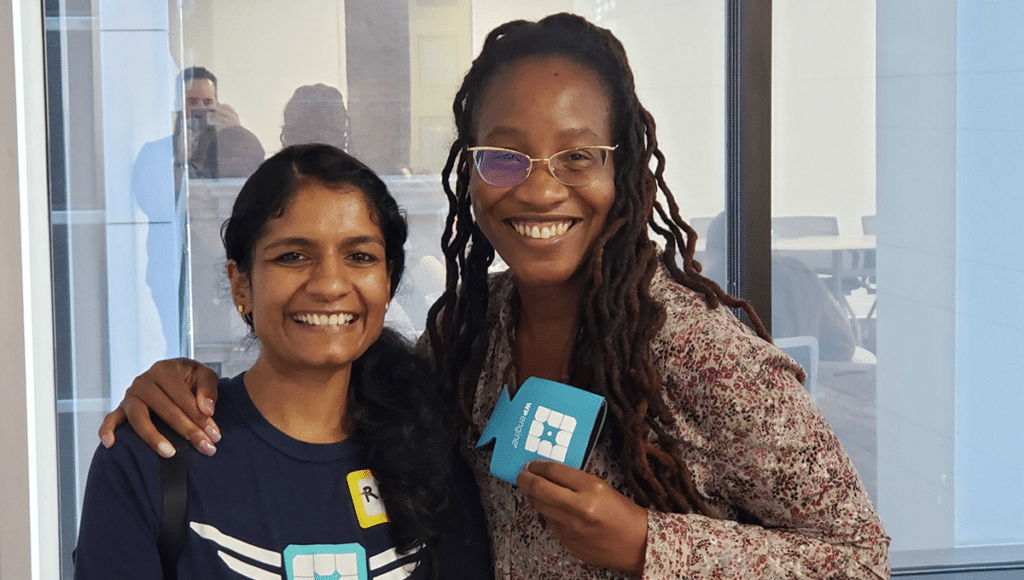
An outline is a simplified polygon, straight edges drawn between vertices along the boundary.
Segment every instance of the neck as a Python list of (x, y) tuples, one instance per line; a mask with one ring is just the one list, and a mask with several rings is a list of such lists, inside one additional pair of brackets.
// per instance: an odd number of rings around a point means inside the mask
[(535, 328), (552, 328), (565, 327), (566, 332), (571, 332), (571, 328), (574, 324), (578, 305), (582, 292), (582, 288), (577, 288), (575, 284), (565, 284), (557, 286), (535, 286), (531, 287), (517, 284), (517, 291), (519, 295), (521, 307), (519, 323)]
[(583, 290), (576, 284), (568, 283), (556, 286), (529, 287), (517, 285), (521, 305), (519, 319), (516, 323), (516, 333), (517, 377), (520, 382), (532, 376), (563, 382), (567, 380), (568, 362), (575, 333), (577, 306)]
[(260, 413), (275, 427), (292, 438), (309, 443), (331, 443), (343, 440), (351, 434), (351, 428), (347, 420), (348, 395), (351, 373), (351, 366), (327, 369), (281, 369), (261, 356), (245, 375), (244, 380), (247, 392)]

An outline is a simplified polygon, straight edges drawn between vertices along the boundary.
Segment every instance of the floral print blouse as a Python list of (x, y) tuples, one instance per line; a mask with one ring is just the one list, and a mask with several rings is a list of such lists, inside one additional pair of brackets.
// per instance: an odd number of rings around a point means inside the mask
[[(664, 398), (675, 416), (674, 428), (697, 489), (717, 517), (649, 511), (644, 579), (888, 579), (888, 538), (870, 499), (847, 455), (801, 384), (803, 372), (793, 360), (738, 321), (727, 307), (708, 308), (700, 295), (674, 282), (662, 267), (652, 283), (652, 296), (666, 307), (667, 319), (651, 346), (664, 383)], [(514, 580), (632, 579), (629, 574), (585, 564), (568, 553), (543, 523), (518, 488), (489, 474), (491, 450), (474, 449), (475, 440), (464, 446), (464, 455), (476, 473), (492, 539), (496, 578)], [(512, 277), (508, 271), (492, 276), (490, 283), (489, 348), (475, 396), (473, 421), (482, 431), (504, 384), (517, 384), (510, 343)], [(628, 497), (623, 470), (603, 436), (586, 469)], [(763, 525), (739, 524), (741, 510), (756, 517)]]

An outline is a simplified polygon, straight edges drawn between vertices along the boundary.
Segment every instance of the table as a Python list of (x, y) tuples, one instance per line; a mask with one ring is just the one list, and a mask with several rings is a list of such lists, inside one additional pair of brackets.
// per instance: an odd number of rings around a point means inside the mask
[[(875, 275), (874, 258), (876, 247), (876, 235), (824, 235), (774, 239), (772, 245), (773, 254), (798, 258), (820, 275), (831, 277), (826, 282), (829, 289), (841, 307), (850, 318), (858, 344), (863, 341), (858, 315), (844, 293), (843, 280), (853, 278), (863, 281)], [(699, 237), (696, 246), (698, 261), (706, 258), (702, 255), (706, 249), (705, 240)], [(873, 302), (866, 316), (870, 318), (875, 309)], [(849, 260), (845, 259), (846, 252), (851, 254)]]
[[(864, 267), (868, 257), (873, 256), (876, 248), (876, 235), (842, 235), (808, 236), (773, 240), (772, 248), (774, 252), (800, 259), (810, 264), (814, 262), (813, 257), (826, 252), (831, 254), (831, 266), (824, 273), (832, 277), (833, 290), (838, 300), (842, 300), (843, 292), (842, 283), (843, 277), (861, 277), (874, 275), (874, 267)], [(844, 258), (846, 251), (851, 253), (851, 266), (847, 267)]]

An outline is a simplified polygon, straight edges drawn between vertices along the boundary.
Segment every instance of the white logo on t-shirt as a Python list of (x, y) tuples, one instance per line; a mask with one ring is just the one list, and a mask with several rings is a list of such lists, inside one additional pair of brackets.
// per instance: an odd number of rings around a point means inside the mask
[[(246, 578), (257, 580), (284, 578), (288, 580), (313, 580), (326, 578), (334, 580), (368, 580), (371, 569), (377, 576), (395, 580), (403, 580), (412, 574), (417, 566), (416, 561), (409, 561), (409, 557), (419, 551), (423, 546), (415, 547), (406, 553), (399, 553), (392, 547), (368, 558), (364, 548), (358, 543), (340, 544), (288, 545), (282, 554), (259, 547), (223, 533), (214, 526), (191, 521), (190, 528), (201, 537), (215, 544), (219, 558), (233, 571)], [(231, 554), (237, 554), (250, 561), (245, 561)], [(405, 559), (404, 565), (393, 566)], [(382, 573), (388, 566), (394, 569)]]

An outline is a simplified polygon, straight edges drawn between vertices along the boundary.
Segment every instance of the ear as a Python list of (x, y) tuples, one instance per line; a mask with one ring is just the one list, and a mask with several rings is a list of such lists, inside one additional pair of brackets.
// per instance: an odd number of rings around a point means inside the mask
[(252, 313), (251, 294), (251, 287), (248, 274), (241, 272), (238, 268), (237, 263), (233, 260), (229, 260), (227, 264), (227, 274), (231, 287), (231, 291), (235, 306), (241, 315)]

